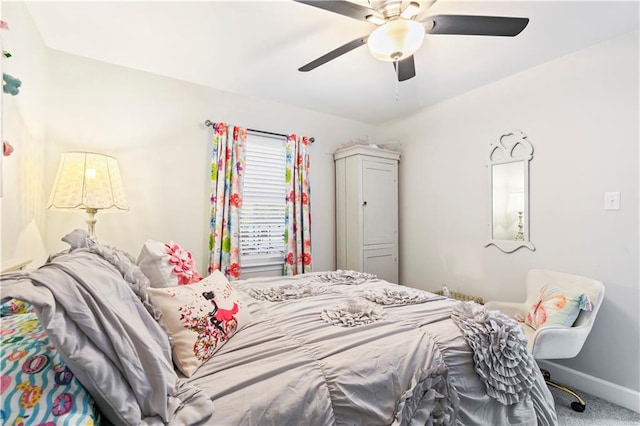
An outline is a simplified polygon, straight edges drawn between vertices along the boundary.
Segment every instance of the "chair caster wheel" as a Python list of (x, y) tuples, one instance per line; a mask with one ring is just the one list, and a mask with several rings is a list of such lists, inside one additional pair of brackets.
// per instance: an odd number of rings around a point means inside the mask
[(579, 412), (584, 412), (586, 407), (586, 405), (578, 402), (572, 402), (571, 405), (571, 407), (574, 411)]

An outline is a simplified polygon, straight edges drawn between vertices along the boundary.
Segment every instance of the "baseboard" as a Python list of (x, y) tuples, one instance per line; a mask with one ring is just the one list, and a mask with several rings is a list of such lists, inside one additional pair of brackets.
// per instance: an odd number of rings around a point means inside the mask
[(580, 390), (636, 412), (640, 413), (640, 392), (612, 383), (567, 367), (550, 361), (538, 360), (539, 366), (550, 371), (552, 380), (562, 384), (571, 388), (574, 387)]

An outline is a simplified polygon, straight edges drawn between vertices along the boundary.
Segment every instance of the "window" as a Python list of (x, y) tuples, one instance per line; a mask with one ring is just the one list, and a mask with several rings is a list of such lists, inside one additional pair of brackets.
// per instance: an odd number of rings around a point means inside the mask
[(243, 204), (240, 213), (240, 256), (242, 268), (242, 277), (246, 278), (252, 275), (281, 275), (284, 263), (285, 249), (284, 233), (285, 229), (284, 219), (286, 202), (285, 164), (285, 138), (250, 131), (247, 136), (245, 170), (243, 193)]

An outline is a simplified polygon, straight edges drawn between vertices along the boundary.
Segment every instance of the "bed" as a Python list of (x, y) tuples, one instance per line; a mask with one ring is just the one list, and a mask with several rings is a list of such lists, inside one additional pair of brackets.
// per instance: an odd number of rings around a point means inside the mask
[[(188, 351), (194, 366), (182, 365), (176, 350), (183, 342), (171, 329), (170, 312), (159, 309), (148, 279), (133, 259), (119, 249), (92, 242), (78, 232), (66, 238), (72, 249), (52, 256), (47, 263), (35, 271), (2, 275), (2, 307), (13, 306), (13, 311), (32, 310), (49, 342), (34, 346), (54, 349), (61, 359), (56, 368), (72, 377), (86, 390), (89, 402), (79, 404), (89, 424), (107, 421), (116, 424), (253, 425), (437, 425), (552, 425), (557, 423), (553, 400), (515, 322), (474, 303), (463, 303), (430, 293), (379, 280), (373, 275), (349, 271), (327, 271), (288, 277), (247, 279), (234, 282), (216, 290), (232, 292), (237, 297), (231, 310), (214, 303), (213, 292), (194, 290), (213, 278), (163, 291), (175, 302), (177, 289), (203, 294), (216, 307), (205, 316), (183, 311), (179, 317), (197, 331), (196, 346)], [(27, 374), (4, 384), (8, 357), (16, 358), (16, 349), (3, 344), (3, 424), (27, 416), (54, 422), (63, 419), (44, 409), (35, 414), (7, 401), (26, 395), (17, 385), (35, 380)], [(200, 357), (210, 347), (203, 326), (217, 333), (215, 351)], [(15, 308), (17, 299), (28, 303), (27, 308)], [(62, 407), (55, 394), (46, 400)], [(231, 327), (235, 334), (219, 334)], [(3, 316), (3, 336), (7, 319)]]

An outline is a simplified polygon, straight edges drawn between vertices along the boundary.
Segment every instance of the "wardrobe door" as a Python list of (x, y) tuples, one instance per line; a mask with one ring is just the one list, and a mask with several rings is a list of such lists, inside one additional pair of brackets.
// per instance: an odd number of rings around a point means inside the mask
[(363, 271), (375, 274), (379, 278), (392, 283), (398, 283), (398, 273), (397, 246), (392, 247), (377, 249), (363, 250)]
[(396, 244), (397, 238), (397, 163), (382, 162), (369, 160), (362, 160), (362, 183), (363, 239), (363, 245)]

